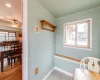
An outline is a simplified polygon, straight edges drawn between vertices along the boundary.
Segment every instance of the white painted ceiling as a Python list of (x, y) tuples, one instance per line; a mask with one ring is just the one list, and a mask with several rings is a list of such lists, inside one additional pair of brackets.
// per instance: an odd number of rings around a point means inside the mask
[[(100, 6), (100, 0), (35, 0), (41, 5), (49, 12), (55, 17), (57, 18), (60, 17), (70, 14), (81, 11), (85, 10), (99, 6)], [(0, 17), (2, 16), (6, 18), (16, 19), (17, 20), (21, 22), (22, 22), (21, 16), (22, 17), (21, 13), (21, 9), (22, 3), (21, 5), (21, 0), (0, 0)], [(13, 7), (9, 8), (5, 6), (6, 4), (7, 3), (12, 4), (10, 5)]]
[(100, 6), (100, 0), (35, 0), (41, 5), (49, 12), (55, 17), (57, 18), (60, 17), (71, 14), (77, 12), (85, 10), (99, 6)]
[[(15, 19), (21, 22), (22, 21), (21, 16), (22, 18), (21, 13), (21, 0), (0, 0), (0, 18), (1, 16), (5, 18), (4, 19), (8, 18), (9, 19)], [(6, 4), (11, 4), (12, 7), (10, 8), (7, 7)]]

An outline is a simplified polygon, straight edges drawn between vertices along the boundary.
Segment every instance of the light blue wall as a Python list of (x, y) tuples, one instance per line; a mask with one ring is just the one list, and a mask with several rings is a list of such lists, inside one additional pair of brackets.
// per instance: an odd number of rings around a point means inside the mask
[(75, 70), (75, 68), (79, 68), (80, 67), (80, 63), (75, 61), (65, 59), (57, 57), (54, 57), (55, 68), (56, 67), (62, 69), (65, 71), (71, 73), (72, 75)]
[[(73, 57), (75, 58), (82, 59), (84, 57), (88, 56), (92, 56), (99, 57), (100, 59), (100, 36), (99, 38), (100, 30), (100, 7), (88, 10), (81, 12), (76, 13), (60, 18), (56, 19), (56, 23), (57, 27), (56, 33), (51, 32), (39, 29), (39, 33), (35, 33), (34, 28), (38, 25), (39, 27), (40, 23), (40, 20), (45, 19), (49, 21), (50, 22), (55, 24), (55, 18), (50, 14), (42, 7), (37, 3), (33, 0), (28, 0), (28, 52), (28, 61), (29, 65), (28, 67), (29, 73), (28, 71), (29, 80), (42, 80), (45, 75), (55, 66), (65, 70), (71, 73), (73, 73), (74, 69), (80, 66), (77, 64), (73, 62), (65, 60), (63, 60), (59, 58), (54, 58), (54, 53), (57, 53), (67, 56)], [(63, 24), (69, 22), (75, 21), (77, 20), (88, 19), (86, 18), (91, 18), (93, 19), (92, 36), (93, 37), (92, 42), (92, 51), (86, 50), (76, 49), (63, 47)], [(39, 71), (38, 75), (35, 75), (34, 72), (35, 68), (39, 67)], [(55, 51), (56, 48), (56, 52)]]
[[(96, 8), (90, 9), (88, 10), (76, 13), (66, 16), (65, 16), (61, 18), (56, 19), (57, 30), (56, 31), (56, 53), (67, 56), (79, 59), (81, 59), (88, 56), (93, 56), (99, 58), (100, 58), (100, 7), (98, 7)], [(63, 47), (63, 24), (66, 23), (79, 20), (88, 19), (88, 18), (92, 18), (92, 50), (77, 49), (73, 48)], [(71, 73), (73, 72), (75, 68), (79, 67), (80, 66), (75, 63), (67, 61), (65, 61), (61, 59), (55, 57), (54, 62), (55, 60), (55, 66), (65, 70)]]
[[(53, 23), (55, 22), (55, 18), (46, 11), (46, 10), (33, 0), (28, 0), (28, 52), (29, 50), (28, 55), (28, 71), (29, 69), (28, 73), (29, 79), (27, 80), (42, 80), (47, 73), (51, 70), (54, 65), (54, 59), (53, 57), (55, 52), (54, 49), (54, 44), (55, 46), (54, 39), (54, 33), (49, 31), (39, 29), (39, 33), (35, 33), (34, 29), (35, 27), (35, 25), (40, 25), (40, 20), (44, 19), (49, 21), (49, 22)], [(39, 72), (36, 76), (34, 73), (35, 68), (39, 68)]]
[[(57, 26), (56, 35), (56, 53), (59, 53), (66, 56), (75, 57), (73, 58), (81, 59), (87, 56), (92, 56), (100, 58), (100, 7), (96, 7), (98, 8), (95, 8), (81, 12), (76, 13), (60, 18), (59, 17), (56, 21)], [(88, 19), (88, 18), (92, 18), (92, 50), (88, 50), (80, 49), (71, 48), (63, 47), (63, 24), (66, 23), (79, 20)]]

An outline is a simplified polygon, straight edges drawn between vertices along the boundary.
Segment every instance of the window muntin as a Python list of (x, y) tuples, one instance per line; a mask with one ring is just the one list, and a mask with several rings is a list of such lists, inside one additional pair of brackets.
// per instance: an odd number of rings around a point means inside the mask
[(0, 42), (3, 41), (9, 41), (16, 40), (16, 33), (14, 32), (9, 32), (3, 31), (5, 32), (1, 31), (0, 32)]
[(76, 47), (81, 48), (90, 48), (91, 47), (90, 44), (91, 40), (90, 42), (90, 26), (91, 20), (83, 20), (85, 21), (80, 21), (74, 22), (67, 24), (64, 25), (64, 46)]
[(9, 35), (9, 41), (16, 40), (16, 34), (14, 33), (8, 33)]

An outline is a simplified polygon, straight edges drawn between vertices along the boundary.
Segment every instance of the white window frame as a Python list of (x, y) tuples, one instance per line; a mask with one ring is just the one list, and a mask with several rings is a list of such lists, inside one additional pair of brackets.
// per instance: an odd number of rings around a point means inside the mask
[[(0, 32), (5, 32), (5, 33), (0, 33), (0, 34), (4, 34), (5, 36), (4, 35), (5, 39), (4, 41), (9, 41), (9, 38), (12, 37), (14, 37), (16, 41), (16, 32), (14, 32), (4, 31), (0, 30)], [(11, 33), (15, 33), (15, 36), (11, 36), (8, 34)], [(7, 33), (7, 35), (5, 34), (6, 33)], [(8, 40), (7, 38), (8, 36)], [(0, 37), (1, 37), (1, 36), (0, 35)]]
[[(66, 23), (63, 25), (64, 29), (63, 42), (64, 47), (74, 48), (85, 49), (92, 49), (92, 18), (90, 18), (88, 19), (80, 20)], [(75, 45), (76, 46), (72, 46), (66, 45), (66, 40), (65, 39), (66, 35), (65, 31), (66, 33), (66, 28), (65, 30), (66, 25), (75, 24), (75, 23), (79, 23), (84, 22), (89, 20), (90, 21), (89, 30), (89, 44), (90, 42), (89, 47), (79, 47)]]

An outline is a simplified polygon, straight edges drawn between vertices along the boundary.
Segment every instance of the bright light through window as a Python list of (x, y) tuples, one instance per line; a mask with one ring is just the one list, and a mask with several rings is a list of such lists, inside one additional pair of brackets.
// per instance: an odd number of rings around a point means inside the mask
[(90, 42), (91, 42), (90, 39), (91, 38), (90, 33), (90, 27), (91, 23), (90, 25), (91, 21), (92, 20), (83, 20), (85, 21), (80, 21), (69, 23), (64, 25), (64, 45), (67, 46), (73, 47), (86, 48), (90, 48), (91, 47)]
[(9, 41), (16, 40), (16, 33), (12, 32), (4, 32), (0, 31), (0, 42), (5, 41)]

